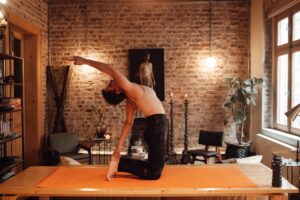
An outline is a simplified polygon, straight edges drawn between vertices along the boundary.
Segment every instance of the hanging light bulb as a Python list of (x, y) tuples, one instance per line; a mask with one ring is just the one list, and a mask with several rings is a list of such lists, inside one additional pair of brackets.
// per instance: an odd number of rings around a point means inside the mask
[(215, 57), (211, 56), (207, 57), (205, 61), (205, 65), (210, 68), (212, 68), (216, 66), (216, 61)]

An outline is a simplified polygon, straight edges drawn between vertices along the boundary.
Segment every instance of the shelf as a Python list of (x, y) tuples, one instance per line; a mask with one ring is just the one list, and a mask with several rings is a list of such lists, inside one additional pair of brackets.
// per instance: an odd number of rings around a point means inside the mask
[(6, 97), (0, 96), (0, 99), (18, 99), (20, 98), (12, 97)]
[(22, 108), (16, 108), (18, 109), (14, 109), (10, 111), (1, 111), (0, 109), (0, 114), (3, 113), (11, 113), (18, 112), (22, 111)]
[(24, 84), (20, 83), (0, 83), (0, 85), (5, 86), (21, 86)]
[(0, 53), (0, 59), (9, 59), (13, 60), (14, 59), (23, 60), (23, 58), (16, 56), (6, 54), (2, 53)]
[(0, 144), (3, 144), (17, 139), (23, 137), (20, 135), (17, 135), (13, 136), (13, 137), (0, 140)]
[[(1, 92), (0, 99), (1, 104), (0, 107), (0, 121), (4, 122), (11, 121), (10, 125), (13, 135), (8, 138), (1, 138), (0, 141), (0, 183), (12, 177), (16, 173), (24, 169), (25, 165), (24, 158), (25, 160), (24, 141), (24, 111), (22, 106), (23, 104), (24, 92), (23, 88), (24, 84), (24, 59), (22, 57), (11, 55), (4, 53), (0, 53), (0, 72), (1, 70), (0, 85)], [(13, 72), (10, 70), (14, 68), (23, 69)], [(20, 89), (15, 94), (14, 89)], [(19, 77), (23, 77), (20, 81)], [(10, 147), (13, 150), (9, 150)], [(16, 132), (13, 131), (14, 128)]]
[(1, 174), (6, 171), (7, 171), (23, 163), (23, 160), (16, 158), (15, 159), (15, 160), (13, 164), (3, 167), (1, 166), (0, 170), (0, 174)]

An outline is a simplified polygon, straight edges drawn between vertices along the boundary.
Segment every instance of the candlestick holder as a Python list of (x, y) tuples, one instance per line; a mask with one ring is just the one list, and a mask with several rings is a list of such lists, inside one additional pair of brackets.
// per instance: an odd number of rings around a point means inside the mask
[[(185, 113), (184, 111), (185, 119), (185, 125), (184, 142), (184, 149), (182, 153), (181, 164), (186, 164), (191, 163), (191, 159), (188, 153), (188, 105), (189, 103), (186, 97), (185, 99), (185, 103), (184, 101)], [(188, 95), (184, 96), (187, 97), (187, 96)]]
[(178, 164), (177, 157), (177, 155), (174, 149), (174, 143), (173, 122), (173, 109), (174, 103), (172, 98), (171, 97), (170, 104), (170, 129), (168, 140), (168, 152), (167, 163), (173, 165)]

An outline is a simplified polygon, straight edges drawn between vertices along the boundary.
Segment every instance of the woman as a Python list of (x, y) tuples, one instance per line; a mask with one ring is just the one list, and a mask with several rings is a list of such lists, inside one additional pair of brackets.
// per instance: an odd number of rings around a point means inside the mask
[[(122, 128), (119, 141), (113, 153), (107, 174), (107, 180), (111, 181), (113, 176), (118, 172), (127, 172), (135, 175), (142, 179), (155, 180), (160, 178), (164, 166), (165, 154), (165, 149), (166, 143), (165, 138), (166, 118), (164, 109), (160, 101), (157, 97), (153, 89), (149, 87), (136, 84), (130, 81), (117, 70), (111, 67), (110, 65), (92, 60), (86, 59), (78, 56), (74, 56), (73, 59), (75, 65), (81, 65), (86, 64), (99, 70), (102, 72), (107, 74), (113, 78), (113, 79), (109, 84), (102, 92), (103, 97), (109, 104), (116, 105), (126, 99), (126, 120)], [(121, 157), (120, 152), (134, 121), (134, 116), (137, 109), (141, 111), (147, 119), (148, 123), (144, 135), (145, 142), (148, 146), (148, 160), (144, 161)]]

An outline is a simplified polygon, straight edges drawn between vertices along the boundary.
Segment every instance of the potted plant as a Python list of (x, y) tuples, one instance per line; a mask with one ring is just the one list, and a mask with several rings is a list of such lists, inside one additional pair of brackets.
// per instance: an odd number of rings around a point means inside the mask
[(224, 103), (224, 107), (229, 111), (230, 115), (225, 118), (224, 123), (226, 125), (231, 122), (235, 124), (236, 134), (237, 143), (226, 143), (227, 146), (225, 154), (225, 158), (240, 157), (245, 157), (249, 154), (251, 142), (245, 140), (245, 126), (251, 105), (256, 105), (256, 101), (257, 91), (256, 87), (261, 85), (263, 82), (263, 78), (254, 78), (243, 80), (239, 78), (226, 78), (222, 87), (228, 89), (228, 94), (225, 102)]

